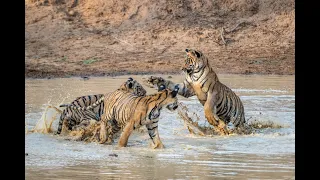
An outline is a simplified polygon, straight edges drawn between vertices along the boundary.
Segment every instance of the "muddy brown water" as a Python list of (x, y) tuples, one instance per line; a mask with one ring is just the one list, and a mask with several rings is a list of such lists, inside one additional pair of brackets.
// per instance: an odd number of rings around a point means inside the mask
[[(64, 140), (62, 136), (56, 136), (51, 133), (47, 134), (37, 133), (25, 133), (25, 151), (29, 154), (25, 158), (25, 179), (159, 179), (295, 179), (295, 101), (294, 76), (256, 75), (223, 75), (219, 75), (220, 81), (227, 85), (239, 95), (244, 105), (246, 119), (250, 122), (255, 121), (263, 123), (268, 122), (275, 123), (274, 127), (260, 129), (255, 134), (245, 135), (215, 136), (196, 136), (189, 133), (177, 112), (171, 112), (165, 109), (160, 116), (159, 127), (160, 136), (166, 149), (150, 149), (148, 133), (134, 132), (128, 141), (128, 147), (122, 148), (116, 148), (117, 139), (113, 145), (103, 145), (96, 143), (89, 143)], [(81, 78), (33, 79), (26, 79), (25, 118), (27, 129), (33, 129), (48, 104), (57, 105), (62, 102), (67, 103), (82, 95), (104, 93), (113, 91), (129, 77), (132, 77), (142, 83), (141, 76), (133, 76), (106, 77), (95, 77), (85, 81)], [(199, 124), (209, 126), (204, 117), (203, 108), (196, 98), (185, 98), (178, 96), (179, 100), (200, 117)], [(177, 82), (182, 81), (184, 75), (172, 75), (171, 80)], [(156, 92), (155, 90), (144, 86), (149, 94)], [(58, 118), (53, 123), (53, 129), (57, 128)], [(115, 153), (119, 156), (110, 156)], [(161, 77), (167, 78), (168, 74)]]

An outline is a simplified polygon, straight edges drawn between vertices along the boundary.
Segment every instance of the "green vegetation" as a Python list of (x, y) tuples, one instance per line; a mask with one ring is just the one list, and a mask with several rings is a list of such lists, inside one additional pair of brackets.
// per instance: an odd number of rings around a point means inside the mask
[(91, 59), (83, 60), (83, 64), (87, 65), (90, 64), (94, 63), (95, 62), (99, 61), (100, 60), (93, 58), (89, 58)]

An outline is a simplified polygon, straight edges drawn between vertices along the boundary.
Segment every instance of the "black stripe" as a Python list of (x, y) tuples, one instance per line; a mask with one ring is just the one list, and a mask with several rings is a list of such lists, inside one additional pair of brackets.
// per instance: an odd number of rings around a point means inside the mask
[(235, 109), (234, 110), (233, 117), (236, 117), (236, 114), (239, 113), (237, 112), (241, 110), (238, 108), (238, 106), (240, 102), (239, 103), (237, 98), (235, 98), (235, 105), (234, 103)]
[(144, 104), (148, 104), (146, 102), (152, 98), (149, 96), (145, 98), (142, 99), (145, 100), (141, 103)]
[(185, 81), (183, 81), (183, 84), (182, 93), (185, 97), (186, 95), (186, 86)]
[(162, 95), (162, 93), (158, 94), (155, 95), (158, 95), (157, 99), (149, 98), (147, 102), (144, 104), (150, 104), (152, 102), (156, 101), (160, 99)]
[(210, 88), (213, 83), (211, 80), (209, 87), (208, 85), (208, 91), (206, 92), (209, 92)]
[(166, 94), (165, 93), (166, 96), (163, 100), (158, 103), (159, 104), (160, 104), (167, 99), (168, 95)]
[(227, 111), (228, 106), (227, 108), (228, 102), (228, 98), (225, 96), (224, 98), (226, 101), (224, 104), (222, 111), (223, 112), (218, 113), (221, 115), (224, 115)]
[(138, 100), (136, 104), (137, 104), (138, 106), (139, 102), (144, 98), (141, 97), (137, 98)]
[[(116, 102), (121, 98), (122, 98), (121, 94), (115, 98), (114, 101)], [(117, 94), (119, 93), (115, 93), (115, 97)], [(110, 96), (109, 95), (109, 97), (110, 97)]]
[(158, 125), (150, 129), (148, 128), (149, 131), (151, 131), (158, 127)]
[(140, 112), (139, 116), (140, 114), (139, 121), (139, 125), (142, 126), (142, 121), (144, 120), (142, 114)]
[(230, 104), (228, 109), (228, 113), (230, 113), (232, 109), (233, 105), (233, 100), (234, 99), (230, 98)]
[[(122, 118), (126, 123), (127, 121), (126, 116), (126, 112), (127, 108), (123, 103), (123, 105), (121, 105), (126, 107), (123, 107), (123, 110), (119, 112), (121, 112), (121, 117), (119, 118)], [(129, 104), (129, 103), (128, 102), (128, 104)], [(120, 115), (120, 114), (119, 113), (119, 115)]]
[(201, 86), (201, 88), (202, 88), (209, 78), (205, 78), (204, 80), (206, 80), (202, 83), (202, 82), (199, 82), (203, 84)]
[(197, 79), (197, 80), (202, 76), (204, 72), (203, 67), (202, 67), (196, 72), (194, 73), (198, 73), (198, 72), (202, 71), (200, 75)]
[(85, 96), (82, 97), (83, 105), (84, 106), (86, 106), (86, 101), (87, 101)]
[(222, 106), (223, 99), (221, 97), (221, 102), (220, 100), (219, 104), (216, 105), (217, 110), (220, 109), (221, 104)]
[(99, 115), (100, 118), (101, 107), (102, 108), (101, 104), (100, 103), (98, 111)]
[(78, 104), (76, 105), (81, 107), (79, 102), (78, 99), (74, 101)]
[(152, 113), (156, 110), (157, 107), (156, 106), (152, 108), (148, 116), (149, 120), (151, 120)]
[[(163, 93), (160, 93), (158, 96), (157, 100), (156, 98), (155, 101), (156, 101), (160, 99)], [(166, 91), (165, 89), (167, 95), (168, 92), (167, 89)]]
[(100, 107), (101, 105), (101, 111), (98, 112), (99, 119), (101, 119), (101, 115), (103, 114), (104, 110), (104, 103), (105, 102), (101, 103)]
[(228, 115), (230, 111), (231, 110), (229, 110), (231, 106), (230, 105), (230, 104), (232, 100), (231, 98), (228, 98), (228, 95), (226, 98), (228, 99), (228, 103), (226, 105), (226, 110), (225, 115)]
[(94, 95), (95, 99), (96, 102), (98, 99), (97, 95)]

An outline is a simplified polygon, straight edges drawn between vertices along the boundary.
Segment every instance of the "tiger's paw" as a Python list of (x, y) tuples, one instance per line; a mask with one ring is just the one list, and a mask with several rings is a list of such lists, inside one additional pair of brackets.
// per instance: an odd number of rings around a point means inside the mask
[(166, 147), (162, 144), (162, 142), (156, 144), (152, 142), (151, 141), (150, 146), (152, 149), (162, 149)]
[(112, 145), (112, 144), (114, 141), (113, 140), (108, 138), (106, 142), (104, 143), (107, 145)]
[(217, 128), (221, 136), (222, 135), (229, 135), (229, 132), (227, 128), (225, 127), (227, 126), (223, 126), (219, 125), (218, 128)]
[(126, 147), (128, 145), (125, 143), (119, 142), (118, 144), (118, 148)]
[(99, 142), (100, 144), (104, 144), (105, 143), (107, 138), (106, 137), (106, 136), (100, 134), (100, 136), (99, 140), (100, 138)]
[(142, 80), (145, 85), (151, 88), (154, 88), (159, 89), (157, 88), (161, 86), (159, 85), (164, 85), (166, 81), (166, 79), (165, 81), (162, 77), (150, 76), (148, 77), (143, 77)]
[(229, 135), (229, 129), (228, 131), (227, 126), (223, 120), (219, 119), (218, 121), (218, 125), (217, 128), (220, 134), (223, 135)]

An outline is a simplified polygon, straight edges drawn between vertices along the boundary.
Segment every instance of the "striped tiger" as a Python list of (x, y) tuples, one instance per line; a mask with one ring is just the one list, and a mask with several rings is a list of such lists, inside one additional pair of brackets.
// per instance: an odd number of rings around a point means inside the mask
[[(162, 84), (159, 88), (157, 93), (151, 95), (147, 95), (143, 97), (139, 97), (133, 94), (122, 91), (117, 90), (112, 93), (106, 94), (104, 100), (104, 112), (101, 118), (100, 135), (100, 143), (106, 143), (111, 144), (113, 139), (113, 135), (122, 129), (122, 132), (118, 144), (119, 147), (124, 147), (127, 145), (128, 139), (133, 130), (138, 128), (144, 125), (146, 125), (148, 132), (153, 144), (153, 148), (164, 148), (159, 136), (158, 129), (158, 123), (161, 109), (165, 107), (171, 111), (174, 111), (178, 106), (177, 98), (176, 96), (179, 90), (178, 86), (173, 90), (166, 89)], [(88, 110), (95, 107), (94, 106), (85, 107), (87, 111)]]
[[(185, 64), (182, 69), (185, 74), (185, 78), (183, 82), (178, 84), (180, 89), (178, 94), (183, 96), (187, 98), (196, 95), (200, 102), (204, 107), (205, 116), (209, 123), (214, 126), (215, 129), (219, 131), (221, 135), (228, 135), (229, 133), (225, 125), (231, 122), (235, 127), (240, 128), (244, 127), (245, 121), (244, 107), (239, 97), (228, 87), (219, 81), (218, 77), (209, 64), (208, 59), (203, 53), (197, 50), (190, 49), (186, 49), (186, 55)], [(173, 82), (159, 77), (152, 76), (146, 79), (146, 83), (151, 87), (166, 85), (169, 89), (173, 89), (177, 84)]]
[[(58, 128), (56, 134), (60, 134), (62, 130), (63, 122), (65, 122), (65, 124), (68, 128), (68, 130), (76, 130), (83, 127), (87, 125), (90, 119), (94, 119), (95, 120), (100, 121), (102, 115), (104, 111), (104, 94), (98, 94), (94, 95), (90, 95), (79, 97), (69, 104), (63, 104), (59, 107), (67, 107), (63, 111), (60, 117)], [(130, 78), (120, 86), (120, 90), (132, 93), (138, 96), (146, 96), (146, 91), (141, 84), (131, 78)], [(95, 105), (95, 108), (89, 110), (85, 110), (83, 108), (91, 105)]]

